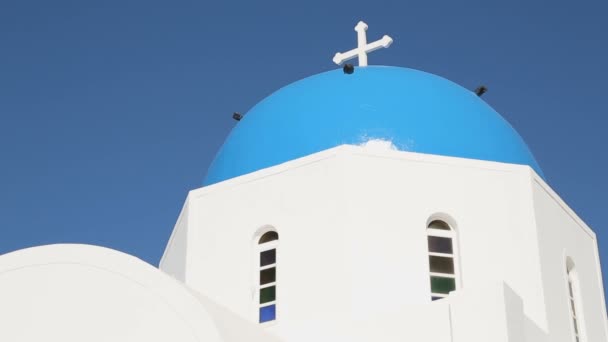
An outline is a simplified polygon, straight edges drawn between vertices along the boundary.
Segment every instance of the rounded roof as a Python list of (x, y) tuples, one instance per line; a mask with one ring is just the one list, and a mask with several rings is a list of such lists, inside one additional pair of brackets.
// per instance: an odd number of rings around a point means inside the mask
[(522, 138), (507, 121), (474, 93), (450, 81), (435, 75), (416, 70), (396, 67), (370, 66), (356, 69), (353, 74), (346, 74), (340, 69), (318, 74), (293, 83), (276, 91), (252, 108), (234, 128), (217, 154), (208, 171), (204, 184), (208, 185), (275, 165), (343, 144), (361, 145), (370, 140), (390, 141), (397, 150), (517, 164), (529, 165), (542, 177), (542, 171)]
[(11, 317), (10, 324), (4, 325), (0, 332), (0, 341), (30, 340), (65, 341), (96, 341), (105, 340), (142, 342), (155, 341), (217, 342), (224, 341), (215, 317), (215, 309), (204, 303), (188, 288), (160, 270), (135, 257), (110, 249), (96, 246), (73, 244), (59, 244), (23, 249), (0, 256), (0, 317)]

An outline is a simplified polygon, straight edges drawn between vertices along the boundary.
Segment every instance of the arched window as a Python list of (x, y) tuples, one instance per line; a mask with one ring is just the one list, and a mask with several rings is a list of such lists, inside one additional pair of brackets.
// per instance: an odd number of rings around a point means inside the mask
[(257, 294), (256, 299), (259, 313), (258, 318), (260, 323), (270, 322), (276, 320), (276, 287), (277, 259), (278, 233), (275, 231), (269, 231), (260, 236), (257, 242), (257, 254), (259, 254), (258, 280), (256, 285), (257, 289)]
[(568, 287), (569, 305), (573, 328), (574, 334), (574, 341), (579, 342), (583, 342), (583, 333), (581, 329), (582, 315), (581, 304), (580, 299), (579, 282), (577, 274), (574, 263), (570, 258), (567, 258), (566, 265)]
[(427, 235), (429, 259), (430, 275), (431, 299), (436, 300), (447, 297), (450, 292), (456, 289), (458, 285), (457, 252), (457, 244), (455, 243), (456, 233), (450, 225), (444, 221), (440, 220), (432, 220), (427, 226)]

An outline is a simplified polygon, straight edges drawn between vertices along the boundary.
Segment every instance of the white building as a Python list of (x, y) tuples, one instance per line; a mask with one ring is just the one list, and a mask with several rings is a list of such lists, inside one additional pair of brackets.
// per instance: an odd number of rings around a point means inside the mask
[(367, 66), (366, 51), (390, 45), (390, 38), (366, 45), (364, 24), (358, 24), (360, 49), (335, 56), (336, 63), (357, 55), (365, 62), (351, 73), (334, 70), (293, 83), (258, 103), (236, 126), (210, 167), (204, 187), (190, 191), (158, 269), (136, 258), (107, 248), (83, 245), (51, 245), (22, 250), (0, 256), (0, 341), (206, 341), (305, 342), (315, 341), (542, 342), (608, 342), (607, 318), (596, 235), (543, 180), (542, 172), (519, 134), (477, 95), (440, 77), (405, 68)]

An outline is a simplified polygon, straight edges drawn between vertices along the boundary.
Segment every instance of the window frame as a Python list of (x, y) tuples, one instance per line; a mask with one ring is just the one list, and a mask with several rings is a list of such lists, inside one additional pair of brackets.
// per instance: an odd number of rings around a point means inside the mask
[(568, 308), (572, 339), (575, 342), (586, 342), (586, 337), (584, 323), (584, 316), (583, 311), (579, 276), (574, 263), (571, 258), (567, 257), (566, 260), (566, 297)]
[[(425, 233), (427, 248), (427, 256), (429, 280), (433, 277), (449, 278), (454, 279), (454, 290), (450, 291), (451, 292), (456, 291), (461, 288), (461, 273), (459, 259), (458, 235), (456, 230), (454, 229), (454, 225), (446, 220), (439, 218), (431, 218), (427, 223)], [(437, 272), (431, 272), (430, 256), (448, 257), (452, 258), (454, 272), (453, 274)], [(452, 253), (431, 252), (428, 247), (428, 241), (430, 236), (436, 237), (447, 238), (451, 239)], [(446, 294), (434, 292), (430, 283), (429, 293), (431, 301), (438, 300), (448, 297), (449, 293)], [(435, 221), (441, 221), (447, 225), (450, 229), (448, 230), (444, 229), (430, 228), (431, 224)]]
[[(272, 228), (267, 228), (255, 235), (254, 242), (254, 270), (253, 283), (254, 287), (253, 294), (254, 311), (253, 315), (257, 324), (265, 326), (274, 324), (277, 322), (278, 312), (277, 296), (278, 270), (279, 250), (278, 248), (280, 235), (277, 239), (260, 243), (261, 238), (267, 233), (274, 232), (278, 235), (278, 231)], [(275, 299), (271, 301), (260, 304), (261, 290), (275, 286)], [(260, 274), (263, 270), (275, 268), (275, 277), (274, 281), (264, 284), (260, 284), (261, 280)], [(275, 250), (275, 258), (274, 263), (262, 266), (261, 265), (261, 257), (262, 253), (273, 249)], [(275, 314), (274, 319), (262, 322), (261, 319), (261, 309), (264, 307), (274, 306)]]

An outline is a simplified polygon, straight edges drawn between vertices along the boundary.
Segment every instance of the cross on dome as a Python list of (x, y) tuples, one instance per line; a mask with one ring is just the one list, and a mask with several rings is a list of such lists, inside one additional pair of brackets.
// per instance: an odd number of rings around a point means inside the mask
[(387, 35), (384, 35), (381, 39), (371, 43), (367, 44), (366, 32), (368, 28), (368, 25), (360, 20), (354, 29), (357, 33), (358, 47), (344, 53), (337, 52), (332, 60), (339, 65), (348, 60), (358, 57), (359, 62), (359, 66), (368, 66), (367, 53), (374, 51), (383, 47), (387, 48), (393, 43), (393, 39)]

